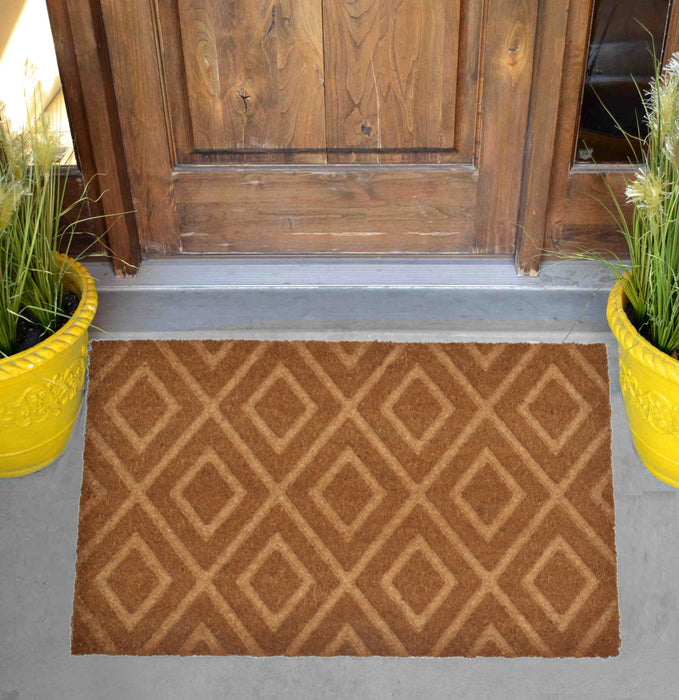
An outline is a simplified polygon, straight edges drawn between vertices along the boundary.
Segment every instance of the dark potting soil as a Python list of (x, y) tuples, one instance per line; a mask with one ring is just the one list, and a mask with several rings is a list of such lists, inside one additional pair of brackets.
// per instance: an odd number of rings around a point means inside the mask
[(643, 325), (639, 323), (637, 319), (636, 314), (632, 305), (628, 303), (625, 308), (625, 312), (629, 320), (637, 332), (646, 340), (653, 345), (650, 333), (648, 327)]
[(57, 318), (56, 327), (53, 331), (49, 331), (37, 322), (29, 311), (23, 311), (22, 315), (17, 324), (17, 340), (14, 351), (15, 354), (29, 349), (48, 337), (61, 328), (75, 312), (78, 306), (80, 299), (79, 295), (71, 291), (66, 291), (63, 295), (60, 313)]
[[(656, 347), (654, 343), (650, 332), (647, 326), (640, 325), (637, 320), (633, 306), (629, 302), (625, 308), (625, 312), (629, 320), (640, 335), (652, 345)], [(674, 359), (679, 360), (679, 350), (675, 350), (670, 356)]]

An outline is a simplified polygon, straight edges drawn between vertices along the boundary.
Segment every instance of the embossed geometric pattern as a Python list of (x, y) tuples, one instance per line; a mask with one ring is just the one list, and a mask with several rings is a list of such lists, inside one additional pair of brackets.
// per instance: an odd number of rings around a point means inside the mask
[(250, 563), (245, 571), (237, 580), (238, 585), (248, 597), (261, 614), (262, 618), (272, 631), (276, 630), (311, 588), (313, 584), (313, 578), (298, 558), (282, 538), (280, 533), (276, 533), (267, 544)]
[(350, 448), (346, 449), (340, 456), (322, 478), (309, 492), (313, 500), (346, 539), (350, 539), (384, 499), (385, 491), (371, 473)]
[(190, 469), (177, 481), (170, 494), (196, 530), (205, 538), (213, 534), (216, 530), (241, 503), (245, 495), (245, 490), (221, 459), (212, 446), (208, 446), (206, 450)]
[(288, 369), (279, 364), (244, 405), (244, 410), (259, 429), (276, 452), (281, 453), (316, 411), (317, 406)]
[(420, 365), (416, 365), (402, 380), (382, 405), (382, 412), (397, 428), (399, 432), (413, 450), (419, 452), (426, 447), (454, 410), (453, 406), (443, 393), (422, 369)]
[(538, 434), (549, 446), (555, 452), (561, 449), (564, 445), (575, 433), (591, 412), (591, 408), (555, 365), (551, 365), (519, 406), (518, 411), (531, 425)]
[(561, 538), (557, 538), (550, 545), (534, 566), (526, 579), (526, 586), (532, 593), (561, 631), (567, 628), (569, 621), (588, 597), (596, 585), (597, 581), (596, 577), (566, 542)]
[(178, 405), (163, 384), (147, 366), (140, 366), (130, 377), (106, 408), (111, 418), (130, 441), (142, 450), (167, 426), (173, 416), (178, 410)]
[(141, 619), (170, 585), (171, 578), (145, 542), (135, 533), (124, 544), (97, 576), (96, 580), (103, 594), (116, 612), (118, 617), (129, 631)]
[(418, 534), (399, 556), (384, 576), (381, 582), (382, 586), (395, 603), (399, 606), (414, 628), (420, 631), (435, 613), (439, 605), (448, 595), (457, 583), (454, 576), (422, 537)]
[(482, 452), (452, 490), (451, 495), (486, 541), (490, 540), (508, 519), (526, 494), (515, 480), (488, 448), (484, 447)]
[(604, 345), (428, 344), (214, 341), (117, 341), (92, 344), (72, 633), (72, 653), (209, 655), (608, 656), (618, 654), (619, 630), (606, 352)]

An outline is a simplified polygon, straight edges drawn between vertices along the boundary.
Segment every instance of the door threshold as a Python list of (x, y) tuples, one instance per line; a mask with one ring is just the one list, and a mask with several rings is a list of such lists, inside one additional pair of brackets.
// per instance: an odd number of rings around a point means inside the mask
[(107, 262), (87, 262), (86, 266), (92, 274), (100, 291), (147, 290), (202, 290), (358, 288), (381, 289), (513, 289), (598, 291), (611, 289), (613, 278), (601, 264), (587, 261), (544, 262), (539, 276), (530, 278), (517, 275), (513, 261), (507, 258), (289, 258), (224, 258), (203, 257), (199, 258), (153, 258), (143, 261), (135, 278), (117, 278)]
[(571, 331), (606, 332), (605, 305), (612, 280), (598, 264), (574, 263), (545, 264), (544, 271), (538, 278), (517, 277), (510, 260), (411, 260), (201, 259), (158, 259), (146, 261), (136, 278), (116, 278), (106, 264), (87, 265), (97, 280), (100, 304), (95, 324), (108, 331), (140, 334), (193, 332), (236, 337), (245, 332), (269, 333), (350, 331), (380, 333), (407, 331), (450, 332), (479, 334), (485, 323), (488, 337), (499, 338), (505, 330), (511, 334), (521, 328), (525, 337), (550, 330), (556, 339), (570, 336)]

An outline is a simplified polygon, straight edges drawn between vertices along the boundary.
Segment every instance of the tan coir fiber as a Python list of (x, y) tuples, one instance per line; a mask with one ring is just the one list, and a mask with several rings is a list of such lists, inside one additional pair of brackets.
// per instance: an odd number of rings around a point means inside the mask
[(72, 638), (73, 654), (167, 654), (471, 656), (606, 656), (618, 654), (619, 637), (607, 363), (605, 345), (426, 344), (225, 341), (94, 342), (91, 355)]

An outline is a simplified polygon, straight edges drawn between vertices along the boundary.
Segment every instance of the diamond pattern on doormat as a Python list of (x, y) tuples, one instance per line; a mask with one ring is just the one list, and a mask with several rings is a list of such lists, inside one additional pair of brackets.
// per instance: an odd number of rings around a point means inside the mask
[(604, 345), (432, 344), (215, 341), (116, 341), (92, 343), (72, 633), (72, 653), (209, 655), (610, 656), (619, 653), (619, 632), (606, 349)]

